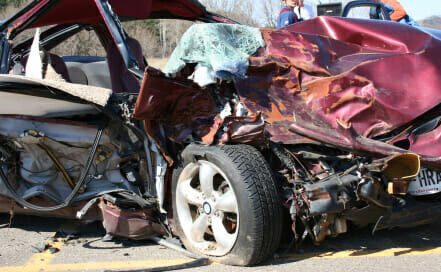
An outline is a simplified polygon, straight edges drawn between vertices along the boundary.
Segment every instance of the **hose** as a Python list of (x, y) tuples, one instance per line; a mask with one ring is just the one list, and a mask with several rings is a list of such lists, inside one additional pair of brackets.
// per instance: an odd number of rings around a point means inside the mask
[(48, 156), (53, 162), (57, 170), (62, 173), (63, 178), (65, 181), (70, 187), (72, 190), (75, 186), (75, 183), (69, 175), (66, 170), (62, 164), (55, 155), (51, 149), (47, 146), (41, 143), (37, 145), (45, 151)]
[(3, 181), (8, 193), (13, 197), (15, 201), (24, 207), (34, 210), (44, 212), (50, 212), (58, 210), (67, 207), (72, 204), (74, 198), (81, 189), (85, 183), (88, 172), (89, 172), (94, 160), (100, 140), (101, 140), (104, 129), (103, 127), (100, 127), (97, 132), (93, 145), (89, 153), (89, 156), (84, 169), (81, 174), (78, 182), (73, 189), (69, 196), (63, 202), (58, 205), (50, 207), (44, 207), (35, 205), (27, 201), (17, 194), (15, 190), (11, 185), (1, 166), (0, 169), (0, 177)]

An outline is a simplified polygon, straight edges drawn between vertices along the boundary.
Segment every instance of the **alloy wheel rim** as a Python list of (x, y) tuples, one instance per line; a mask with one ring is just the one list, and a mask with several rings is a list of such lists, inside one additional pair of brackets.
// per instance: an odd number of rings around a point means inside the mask
[(217, 166), (210, 162), (202, 160), (200, 160), (195, 163), (191, 163), (186, 166), (179, 177), (176, 190), (176, 211), (183, 231), (187, 239), (191, 244), (195, 248), (203, 254), (214, 256), (223, 256), (230, 252), (237, 240), (239, 227), (239, 217), (238, 202), (233, 188), (228, 178)]

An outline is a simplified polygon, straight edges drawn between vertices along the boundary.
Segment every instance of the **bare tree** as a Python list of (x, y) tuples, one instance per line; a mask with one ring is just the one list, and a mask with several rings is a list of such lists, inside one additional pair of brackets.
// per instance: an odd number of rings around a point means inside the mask
[(200, 0), (209, 10), (223, 15), (246, 25), (265, 27), (274, 27), (278, 11), (281, 9), (281, 0), (267, 0), (263, 1), (245, 0)]
[(258, 26), (260, 25), (259, 21), (255, 15), (259, 8), (260, 4), (256, 4), (249, 0), (240, 1), (234, 0), (200, 0), (209, 10), (214, 12), (225, 16), (243, 24), (253, 26)]
[(269, 27), (275, 27), (277, 15), (280, 10), (282, 5), (280, 0), (270, 0), (266, 1), (262, 1), (261, 4), (262, 20), (263, 18), (262, 26)]
[[(165, 58), (169, 56), (178, 43), (184, 33), (193, 23), (188, 21), (179, 20), (145, 20), (143, 21), (127, 22), (123, 23), (125, 29), (130, 36), (136, 38), (140, 43), (143, 49), (145, 56), (149, 58)], [(247, 0), (200, 0), (209, 10), (220, 14), (246, 25), (270, 27), (274, 26), (277, 13), (280, 8), (280, 0), (267, 0), (263, 1)], [(59, 45), (53, 52), (60, 55), (74, 55), (105, 56), (105, 50), (104, 50), (93, 32), (83, 31)], [(19, 7), (12, 2), (0, 10), (0, 18), (7, 18), (19, 10)], [(33, 36), (36, 30), (31, 30), (19, 35), (15, 41), (17, 43)], [(31, 0), (18, 1), (22, 4)]]

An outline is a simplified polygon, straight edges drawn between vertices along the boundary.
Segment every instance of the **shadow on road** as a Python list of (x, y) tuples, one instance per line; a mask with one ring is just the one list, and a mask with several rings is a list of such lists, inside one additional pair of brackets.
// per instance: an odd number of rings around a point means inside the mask
[[(421, 251), (422, 252), (441, 247), (441, 222), (409, 229), (395, 229), (387, 231), (380, 231), (373, 235), (371, 234), (371, 230), (367, 228), (361, 229), (351, 229), (347, 234), (325, 240), (321, 245), (317, 246), (306, 240), (301, 249), (297, 250), (292, 249), (286, 253), (286, 249), (281, 249), (275, 258), (264, 263), (261, 265), (280, 264), (298, 261), (316, 257), (329, 257), (336, 256), (344, 252), (350, 256), (365, 256), (392, 249), (403, 249), (393, 251), (393, 256), (399, 256)], [(88, 249), (116, 249), (148, 246), (154, 244), (148, 241), (137, 241), (117, 239), (110, 243), (103, 243), (101, 240), (105, 233), (100, 223), (95, 223), (84, 225), (78, 225), (78, 221), (50, 218), (43, 218), (31, 216), (21, 216), (18, 215), (13, 218), (12, 228), (20, 228), (28, 231), (41, 232), (57, 232), (57, 235), (73, 235), (77, 238), (89, 238), (82, 246)], [(9, 222), (9, 216), (4, 214), (0, 216), (0, 224)]]
[(419, 252), (426, 252), (441, 247), (441, 221), (424, 226), (405, 229), (396, 229), (380, 231), (372, 235), (370, 228), (359, 229), (355, 228), (351, 229), (348, 233), (334, 238), (329, 238), (319, 245), (315, 245), (310, 242), (305, 242), (301, 248), (297, 250), (293, 249), (287, 252), (276, 254), (275, 258), (261, 265), (278, 264), (303, 260), (316, 257), (331, 257), (341, 255), (344, 251), (344, 255), (350, 257), (361, 257), (370, 255), (373, 256), (377, 253), (392, 250), (387, 253), (395, 256), (399, 256)]

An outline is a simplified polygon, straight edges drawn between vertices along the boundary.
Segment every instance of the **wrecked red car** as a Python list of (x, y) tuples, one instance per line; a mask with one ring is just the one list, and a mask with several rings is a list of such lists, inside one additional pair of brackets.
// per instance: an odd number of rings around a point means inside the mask
[[(84, 0), (43, 0), (34, 2), (0, 25), (0, 175), (1, 211), (79, 219), (87, 222), (101, 220), (108, 235), (138, 239), (168, 236), (178, 236), (187, 250), (219, 262), (235, 265), (253, 265), (271, 256), (279, 246), (283, 229), (290, 229), (295, 243), (308, 239), (318, 243), (326, 238), (347, 232), (349, 225), (373, 227), (373, 231), (421, 225), (439, 219), (441, 214), (441, 122), (439, 93), (441, 89), (441, 33), (435, 30), (411, 27), (392, 22), (325, 17), (320, 17), (279, 30), (250, 28), (211, 13), (195, 0)], [(126, 34), (121, 22), (157, 18), (181, 19), (204, 22), (191, 27), (183, 37), (163, 72), (150, 66), (134, 40)], [(98, 59), (56, 55), (50, 51), (83, 29), (96, 33), (107, 52), (106, 59)], [(15, 43), (17, 37), (29, 28), (36, 32), (35, 38)]]

